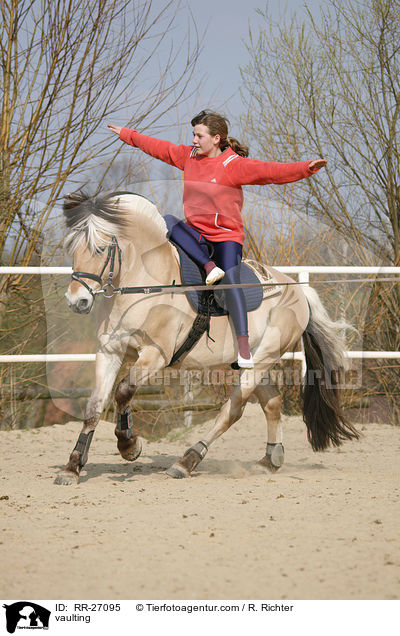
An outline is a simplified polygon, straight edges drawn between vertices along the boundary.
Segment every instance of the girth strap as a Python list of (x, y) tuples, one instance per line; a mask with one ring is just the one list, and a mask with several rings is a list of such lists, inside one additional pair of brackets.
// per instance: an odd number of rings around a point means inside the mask
[(183, 358), (195, 345), (205, 332), (207, 332), (207, 337), (215, 342), (209, 334), (211, 317), (210, 316), (210, 308), (213, 301), (213, 289), (209, 289), (203, 293), (202, 300), (203, 305), (208, 309), (206, 313), (201, 312), (197, 315), (194, 321), (186, 339), (180, 347), (174, 354), (168, 366), (172, 366)]
[(195, 319), (192, 326), (186, 339), (176, 352), (174, 354), (168, 366), (172, 366), (177, 362), (187, 353), (191, 350), (205, 332), (209, 333), (210, 320), (210, 316), (206, 314), (198, 314)]

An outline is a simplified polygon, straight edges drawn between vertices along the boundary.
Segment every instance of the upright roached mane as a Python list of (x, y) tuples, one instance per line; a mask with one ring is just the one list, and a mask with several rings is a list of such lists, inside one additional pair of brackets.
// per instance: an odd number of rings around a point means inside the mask
[(97, 198), (89, 197), (84, 191), (66, 195), (63, 209), (66, 225), (69, 231), (64, 241), (64, 247), (71, 256), (80, 244), (85, 243), (92, 255), (109, 244), (112, 236), (118, 236), (121, 230), (126, 226), (127, 220), (118, 207), (118, 201), (105, 196)]
[[(86, 193), (82, 191), (66, 195), (63, 209), (66, 225), (69, 231), (64, 241), (64, 247), (71, 256), (79, 246), (84, 242), (90, 253), (94, 254), (109, 244), (112, 236), (120, 237), (123, 231), (131, 220), (128, 210), (124, 211), (124, 207), (115, 193), (99, 197), (91, 197)], [(167, 228), (164, 220), (153, 203), (143, 195), (136, 195), (139, 203), (137, 213), (146, 217), (151, 221), (155, 222), (161, 233), (162, 238), (166, 238)], [(121, 196), (127, 193), (122, 192)]]

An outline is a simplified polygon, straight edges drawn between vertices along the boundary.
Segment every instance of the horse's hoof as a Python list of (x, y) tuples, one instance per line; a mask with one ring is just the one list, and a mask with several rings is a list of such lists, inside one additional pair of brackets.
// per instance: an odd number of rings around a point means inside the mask
[(61, 471), (56, 477), (54, 481), (54, 484), (59, 485), (75, 485), (77, 484), (79, 480), (79, 476), (73, 473), (64, 471)]
[(261, 472), (269, 471), (270, 472), (276, 472), (279, 470), (280, 466), (276, 466), (271, 462), (271, 458), (268, 456), (264, 456), (262, 459), (257, 462), (256, 467)]
[(134, 461), (141, 455), (142, 449), (142, 444), (140, 440), (139, 440), (133, 445), (123, 450), (119, 449), (120, 451), (121, 457), (127, 461), (133, 462)]
[(173, 465), (166, 471), (167, 475), (171, 477), (176, 479), (180, 479), (190, 477), (190, 473), (180, 465), (177, 463)]
[(262, 459), (257, 462), (257, 466), (263, 470), (267, 470), (270, 472), (276, 472), (280, 469), (284, 462), (284, 449), (283, 444), (280, 443), (272, 445), (268, 445), (266, 455)]

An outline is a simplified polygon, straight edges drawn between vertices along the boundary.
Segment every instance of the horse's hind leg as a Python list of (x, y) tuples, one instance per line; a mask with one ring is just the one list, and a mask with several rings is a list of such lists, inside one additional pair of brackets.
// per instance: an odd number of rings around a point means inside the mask
[(78, 482), (80, 473), (83, 467), (87, 462), (89, 449), (95, 429), (105, 405), (110, 395), (116, 377), (122, 362), (118, 356), (107, 356), (99, 351), (96, 357), (96, 385), (86, 407), (84, 423), (76, 444), (71, 454), (67, 465), (60, 471), (55, 479), (54, 483), (58, 485), (70, 485)]
[(129, 405), (136, 391), (137, 386), (130, 383), (130, 375), (128, 374), (117, 386), (115, 393), (115, 399), (117, 410), (117, 424), (114, 432), (117, 438), (117, 447), (122, 457), (128, 461), (133, 461), (137, 459), (141, 453), (142, 447), (138, 432), (133, 426), (131, 409)]
[(254, 371), (244, 371), (241, 376), (241, 384), (233, 390), (230, 397), (221, 410), (216, 419), (214, 427), (211, 430), (202, 440), (186, 451), (182, 458), (167, 470), (167, 475), (176, 478), (188, 477), (204, 457), (212, 443), (232, 426), (242, 416), (245, 405), (249, 397), (255, 388), (254, 375)]
[(281, 409), (282, 399), (279, 390), (275, 384), (265, 384), (261, 383), (255, 388), (254, 392), (258, 399), (266, 417), (267, 423), (267, 443), (265, 456), (256, 465), (262, 469), (266, 469), (272, 472), (276, 472), (284, 464), (284, 452), (281, 419)]
[[(215, 425), (208, 435), (194, 446), (186, 451), (185, 455), (166, 472), (169, 476), (177, 478), (189, 476), (192, 471), (204, 457), (210, 445), (241, 417), (245, 405), (250, 395), (254, 392), (260, 381), (256, 376), (261, 372), (266, 373), (276, 362), (281, 356), (281, 351), (285, 351), (291, 340), (297, 341), (301, 334), (296, 332), (293, 326), (297, 320), (292, 310), (288, 312), (280, 310), (275, 312), (271, 311), (269, 317), (270, 323), (264, 333), (263, 339), (254, 356), (255, 370), (247, 370), (242, 372), (240, 376), (240, 384), (233, 390), (229, 399), (222, 409), (216, 420)], [(273, 439), (272, 426), (277, 421), (274, 407), (274, 418), (270, 416), (271, 428), (271, 439)]]

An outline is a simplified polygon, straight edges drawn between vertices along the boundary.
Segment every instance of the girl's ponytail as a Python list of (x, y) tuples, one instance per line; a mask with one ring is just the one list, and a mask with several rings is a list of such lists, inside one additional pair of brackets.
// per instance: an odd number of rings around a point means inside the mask
[(239, 155), (244, 157), (248, 157), (249, 153), (249, 148), (245, 145), (240, 142), (236, 139), (228, 136), (226, 140), (228, 146), (229, 146)]

